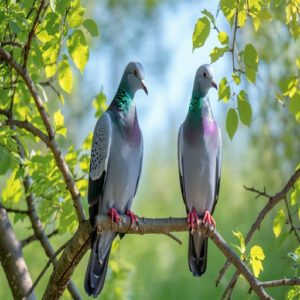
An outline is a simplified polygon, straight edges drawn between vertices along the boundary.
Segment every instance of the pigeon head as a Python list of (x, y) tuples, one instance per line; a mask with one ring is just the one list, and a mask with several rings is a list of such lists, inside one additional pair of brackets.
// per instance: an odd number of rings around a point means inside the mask
[(208, 64), (203, 64), (205, 65), (200, 66), (197, 71), (195, 76), (194, 87), (194, 92), (196, 92), (201, 96), (205, 96), (210, 88), (212, 87), (218, 89), (218, 87), (216, 83), (213, 78), (214, 74), (212, 66)]
[(141, 63), (137, 62), (130, 62), (126, 67), (124, 72), (123, 79), (126, 83), (129, 91), (133, 96), (137, 90), (142, 89), (144, 90), (147, 95), (148, 95), (148, 90), (146, 84), (145, 86), (144, 77), (144, 71), (142, 66)]

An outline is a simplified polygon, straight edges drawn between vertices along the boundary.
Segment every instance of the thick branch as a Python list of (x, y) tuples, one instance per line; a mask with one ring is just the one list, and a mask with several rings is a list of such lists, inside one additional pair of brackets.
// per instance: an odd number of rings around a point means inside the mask
[[(92, 229), (86, 221), (79, 228), (73, 239), (71, 240), (59, 261), (51, 277), (45, 293), (43, 299), (59, 299), (65, 289), (65, 285), (72, 274), (74, 269), (89, 246), (89, 237)], [(164, 234), (172, 232), (180, 232), (189, 230), (186, 218), (173, 218), (159, 219), (139, 218), (139, 227), (135, 226), (131, 227), (131, 221), (129, 217), (125, 215), (122, 215), (123, 222), (119, 224), (111, 223), (110, 218), (106, 215), (100, 215), (97, 220), (97, 228), (99, 233), (104, 231), (111, 230), (122, 233), (143, 234)], [(257, 295), (262, 299), (272, 299), (265, 291), (258, 281), (245, 264), (233, 250), (229, 247), (221, 236), (217, 231), (207, 233), (207, 234), (219, 249), (235, 266), (248, 282)], [(202, 232), (206, 232), (205, 229), (200, 229)]]
[(85, 219), (85, 214), (81, 202), (80, 198), (80, 194), (74, 181), (72, 177), (71, 173), (61, 152), (58, 146), (54, 137), (55, 133), (53, 129), (48, 115), (41, 99), (32, 80), (25, 69), (16, 62), (14, 61), (13, 57), (2, 48), (0, 46), (0, 56), (10, 65), (14, 68), (17, 73), (21, 76), (24, 81), (34, 100), (44, 124), (48, 135), (49, 141), (48, 146), (52, 152), (55, 158), (57, 165), (61, 172), (64, 178), (67, 187), (72, 197), (74, 206), (76, 211), (79, 222)]
[[(250, 241), (252, 238), (254, 234), (260, 227), (262, 222), (267, 215), (273, 208), (276, 204), (278, 204), (281, 200), (285, 199), (288, 193), (295, 183), (300, 177), (300, 169), (299, 169), (295, 171), (295, 172), (290, 178), (282, 190), (273, 196), (269, 198), (269, 200), (259, 214), (257, 218), (251, 227), (245, 238), (245, 244), (247, 245)], [(225, 264), (221, 270), (220, 271), (219, 276), (216, 282), (217, 284), (218, 285), (223, 276), (230, 265), (231, 264), (229, 260), (227, 260)], [(230, 281), (230, 284), (231, 288), (229, 289), (233, 289), (238, 278), (238, 272), (235, 272), (235, 273)], [(257, 194), (266, 196), (267, 195), (263, 192), (255, 191)]]
[[(23, 256), (22, 251), (21, 245), (18, 241), (16, 237), (8, 217), (5, 209), (0, 207), (0, 259), (3, 269), (5, 273), (12, 292), (14, 299), (23, 299), (29, 290), (32, 284), (32, 281), (26, 264)], [(35, 299), (34, 292), (26, 299)]]

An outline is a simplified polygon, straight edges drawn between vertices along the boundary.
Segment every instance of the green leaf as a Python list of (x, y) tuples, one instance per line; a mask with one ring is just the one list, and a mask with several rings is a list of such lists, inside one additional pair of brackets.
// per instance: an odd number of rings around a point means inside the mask
[(245, 240), (243, 234), (239, 231), (233, 231), (233, 235), (238, 239), (240, 243), (240, 247), (237, 247), (243, 256), (245, 254), (246, 250)]
[(229, 38), (227, 33), (223, 31), (221, 31), (220, 33), (219, 31), (218, 38), (222, 45), (228, 45), (229, 41)]
[(256, 278), (257, 277), (258, 277), (260, 273), (263, 269), (262, 262), (265, 258), (265, 255), (262, 248), (259, 246), (255, 245), (251, 248), (250, 253), (250, 264), (252, 267), (253, 272)]
[(235, 13), (236, 9), (236, 2), (231, 0), (220, 0), (220, 7), (224, 15), (228, 21), (231, 26), (233, 23)]
[(285, 223), (285, 213), (283, 209), (280, 209), (277, 213), (276, 217), (274, 218), (273, 225), (273, 231), (276, 238), (279, 236)]
[(61, 135), (65, 137), (66, 137), (67, 132), (67, 128), (64, 127), (64, 116), (62, 114), (60, 109), (54, 113), (54, 121), (55, 129), (56, 133)]
[(23, 185), (21, 179), (17, 179), (15, 175), (16, 175), (16, 171), (14, 171), (6, 182), (6, 186), (2, 191), (2, 199), (3, 203), (17, 203), (20, 201), (24, 194), (24, 190)]
[(246, 24), (247, 18), (247, 13), (244, 9), (243, 11), (239, 11), (238, 16), (238, 26), (242, 28)]
[(77, 68), (83, 73), (84, 68), (88, 60), (89, 56), (89, 51), (85, 37), (82, 31), (81, 30), (77, 30), (73, 32), (73, 33), (68, 39), (67, 46), (68, 44), (68, 49), (69, 53), (73, 60)]
[(226, 104), (230, 98), (231, 93), (230, 92), (230, 86), (228, 84), (227, 79), (228, 78), (224, 77), (219, 84), (218, 94), (219, 98), (219, 100), (223, 100)]
[(238, 101), (238, 111), (240, 119), (243, 124), (247, 126), (250, 126), (252, 118), (252, 109), (250, 104), (247, 100), (247, 95), (245, 91), (243, 90), (241, 90), (237, 97)]
[(228, 134), (230, 138), (231, 139), (232, 139), (237, 129), (238, 125), (238, 115), (235, 109), (231, 108), (228, 112), (227, 114), (226, 123), (226, 129)]
[(241, 81), (240, 75), (233, 73), (232, 72), (232, 77), (236, 85), (240, 85)]
[(106, 109), (107, 107), (106, 101), (106, 97), (102, 90), (100, 92), (93, 101), (93, 107), (94, 107), (96, 111), (95, 113), (95, 117), (99, 118)]
[(255, 83), (256, 79), (256, 74), (258, 66), (258, 60), (259, 62), (258, 56), (256, 50), (252, 44), (247, 44), (245, 47), (243, 54), (243, 60), (244, 58), (246, 76), (249, 81), (253, 83)]
[(63, 60), (59, 63), (58, 68), (58, 80), (59, 84), (63, 90), (69, 94), (70, 94), (73, 86), (73, 78), (71, 69), (69, 64), (67, 60)]
[(99, 33), (97, 25), (94, 20), (90, 19), (86, 19), (83, 23), (84, 28), (89, 32), (92, 37), (96, 37), (99, 36)]
[(210, 54), (211, 62), (212, 63), (216, 61), (221, 57), (225, 54), (224, 53), (228, 51), (229, 47), (227, 46), (220, 48), (219, 47), (215, 47)]
[(299, 115), (300, 111), (300, 92), (298, 91), (291, 97), (290, 102), (289, 109), (291, 113), (293, 113), (296, 118), (298, 113)]
[(211, 12), (210, 12), (206, 9), (204, 9), (201, 13), (207, 17), (213, 25), (214, 23), (215, 25), (215, 19)]
[(71, 29), (72, 28), (76, 28), (82, 24), (84, 16), (85, 10), (85, 8), (84, 8), (79, 5), (79, 6), (76, 7), (71, 9), (68, 14), (67, 17), (67, 21)]
[(210, 31), (210, 22), (208, 18), (206, 17), (201, 17), (203, 18), (199, 18), (195, 26), (192, 40), (193, 44), (193, 50), (195, 49), (203, 46), (206, 40), (209, 35)]

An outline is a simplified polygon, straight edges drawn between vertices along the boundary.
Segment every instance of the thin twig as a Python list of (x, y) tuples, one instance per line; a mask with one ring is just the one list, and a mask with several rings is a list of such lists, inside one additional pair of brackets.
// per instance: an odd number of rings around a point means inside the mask
[[(289, 179), (282, 190), (273, 196), (267, 199), (270, 199), (260, 212), (258, 216), (248, 232), (245, 239), (245, 244), (247, 245), (252, 238), (255, 232), (260, 228), (261, 224), (264, 219), (273, 208), (276, 204), (278, 204), (281, 200), (285, 199), (288, 193), (293, 187), (295, 183), (300, 177), (300, 169), (297, 169), (294, 173)], [(226, 271), (231, 264), (228, 260), (227, 260), (225, 264), (222, 268), (219, 273), (219, 275), (216, 281), (217, 286), (220, 282)], [(233, 289), (238, 278), (238, 274), (239, 273), (235, 272), (230, 282), (232, 286)], [(258, 193), (262, 194), (265, 192), (260, 192)]]
[[(32, 235), (27, 238), (20, 241), (22, 246), (22, 248), (23, 248), (28, 245), (32, 242), (38, 240), (39, 240), (39, 239), (36, 234), (34, 234)], [(48, 239), (55, 235), (59, 233), (58, 229), (57, 229), (50, 233), (51, 234), (46, 235)]]
[(262, 282), (260, 282), (260, 286), (266, 287), (267, 288), (283, 286), (291, 286), (300, 285), (300, 277), (296, 277), (294, 278), (289, 278), (291, 279), (286, 278), (275, 280), (268, 281)]
[(29, 53), (33, 37), (34, 37), (35, 31), (39, 21), (40, 15), (45, 5), (45, 0), (41, 0), (41, 2), (36, 14), (32, 27), (29, 33), (27, 42), (24, 48), (24, 56), (23, 67), (26, 67)]
[(69, 241), (68, 241), (62, 245), (54, 254), (48, 261), (43, 269), (34, 282), (32, 286), (28, 292), (27, 294), (27, 298), (31, 294), (41, 279), (51, 264), (56, 258), (66, 247), (68, 245)]
[(287, 212), (289, 221), (291, 228), (290, 232), (294, 232), (296, 238), (299, 244), (300, 244), (300, 237), (298, 233), (296, 228), (295, 228), (293, 220), (291, 214), (290, 210), (286, 197), (284, 198)]
[(1, 203), (0, 202), (0, 207), (6, 210), (7, 212), (12, 213), (28, 214), (28, 210), (17, 209), (11, 208), (5, 206)]
[(180, 245), (182, 245), (182, 241), (174, 235), (170, 233), (164, 233), (164, 234), (172, 239)]

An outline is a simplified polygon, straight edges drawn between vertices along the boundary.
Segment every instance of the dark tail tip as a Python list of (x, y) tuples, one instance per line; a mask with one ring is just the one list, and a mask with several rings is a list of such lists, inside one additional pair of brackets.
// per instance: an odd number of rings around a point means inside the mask
[(193, 273), (193, 276), (198, 277), (202, 276), (205, 273), (207, 265), (207, 251), (208, 239), (201, 234), (197, 233), (194, 233), (189, 235), (189, 242), (188, 259), (190, 271)]
[(85, 276), (85, 280), (84, 284), (85, 290), (88, 295), (93, 297), (97, 297), (101, 292), (104, 286), (108, 263), (110, 252), (110, 248), (102, 264), (99, 263), (96, 248), (97, 250), (97, 243), (94, 243), (94, 246), (91, 252)]

